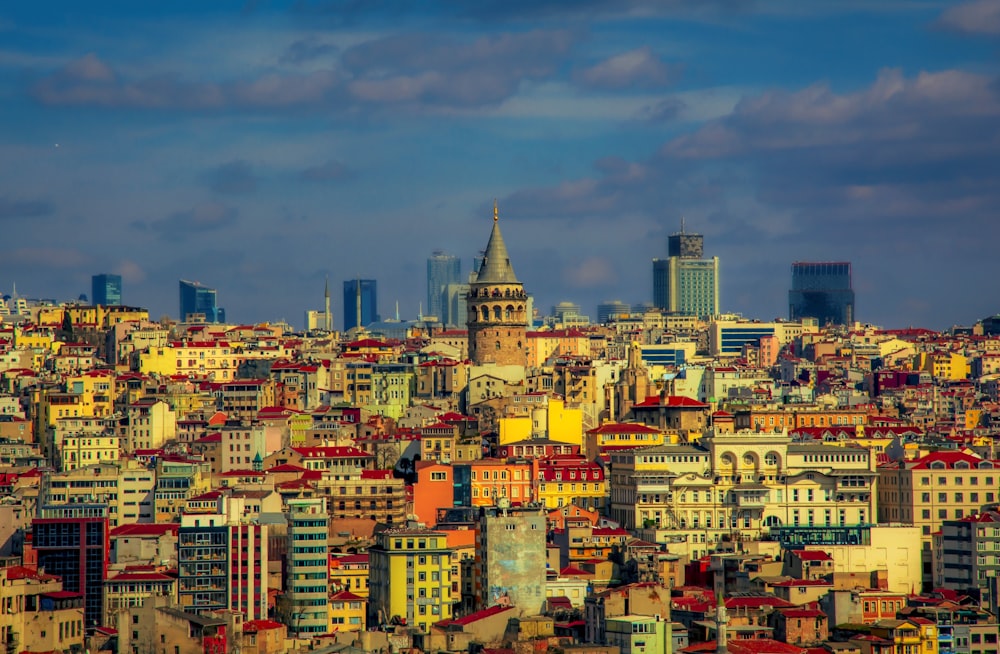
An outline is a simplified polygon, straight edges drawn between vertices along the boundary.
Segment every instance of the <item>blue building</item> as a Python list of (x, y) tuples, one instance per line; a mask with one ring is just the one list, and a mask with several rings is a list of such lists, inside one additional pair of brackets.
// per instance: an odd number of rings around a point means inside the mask
[(122, 302), (122, 276), (114, 274), (100, 274), (92, 276), (92, 284), (91, 303), (95, 306), (120, 306)]
[(343, 282), (344, 315), (344, 331), (357, 327), (364, 327), (370, 324), (381, 320), (378, 310), (377, 293), (377, 281), (372, 279), (356, 279)]
[(789, 316), (791, 320), (799, 320), (803, 318), (813, 318), (818, 320), (819, 324), (851, 325), (855, 320), (855, 296), (852, 285), (852, 271), (850, 262), (797, 262), (792, 264), (792, 285), (789, 294)]
[(190, 321), (189, 317), (194, 318), (203, 318), (205, 322), (214, 323), (225, 323), (225, 311), (217, 306), (217, 293), (215, 289), (204, 286), (199, 282), (180, 280), (179, 284), (180, 300), (180, 321), (185, 322)]
[(445, 293), (447, 285), (461, 283), (461, 263), (459, 258), (441, 251), (436, 251), (427, 260), (427, 300), (426, 307), (427, 315), (436, 317), (440, 321), (444, 321), (445, 305)]

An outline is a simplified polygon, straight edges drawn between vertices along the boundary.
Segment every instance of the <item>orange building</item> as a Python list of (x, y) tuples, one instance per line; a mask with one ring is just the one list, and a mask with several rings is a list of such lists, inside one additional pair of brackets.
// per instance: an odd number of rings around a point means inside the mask
[(432, 461), (418, 461), (416, 465), (417, 480), (413, 492), (413, 512), (419, 522), (424, 524), (429, 528), (436, 526), (437, 510), (454, 506), (454, 478), (452, 466)]
[(531, 463), (512, 463), (497, 459), (482, 459), (470, 463), (471, 502), (473, 506), (495, 506), (500, 498), (508, 498), (512, 505), (524, 504), (532, 501)]
[(809, 427), (821, 427), (866, 425), (868, 421), (868, 409), (838, 409), (822, 410), (816, 407), (787, 409), (753, 409), (737, 412), (735, 416), (735, 430), (748, 430), (779, 431), (783, 428), (791, 430)]

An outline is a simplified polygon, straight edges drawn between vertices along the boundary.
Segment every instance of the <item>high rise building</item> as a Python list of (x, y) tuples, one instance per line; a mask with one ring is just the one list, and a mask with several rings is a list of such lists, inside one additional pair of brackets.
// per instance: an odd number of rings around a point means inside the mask
[(498, 210), (495, 203), (493, 228), (481, 265), (476, 274), (476, 279), (471, 282), (467, 300), (468, 312), (467, 324), (469, 357), (477, 366), (489, 363), (501, 365), (525, 365), (524, 347), (527, 319), (527, 296), (513, 269), (498, 223)]
[(329, 557), (328, 538), (329, 518), (325, 498), (288, 499), (288, 529), (286, 589), (289, 633), (297, 636), (303, 634), (323, 634), (329, 631), (328, 599), (329, 589)]
[(187, 322), (202, 320), (209, 323), (225, 323), (225, 309), (217, 307), (217, 290), (207, 287), (196, 281), (195, 282), (180, 280), (179, 284), (180, 302), (180, 321)]
[(122, 276), (114, 274), (100, 274), (92, 276), (92, 283), (91, 304), (98, 306), (120, 306), (122, 297)]
[(621, 316), (627, 317), (631, 311), (631, 306), (617, 300), (608, 301), (598, 304), (597, 309), (597, 320), (598, 324), (606, 324), (612, 318), (617, 318)]
[(378, 312), (377, 289), (377, 281), (372, 279), (356, 279), (343, 281), (344, 319), (344, 331), (358, 327), (364, 327), (374, 322), (380, 321), (381, 317)]
[(103, 620), (104, 584), (107, 577), (108, 557), (110, 543), (107, 510), (107, 505), (78, 503), (70, 505), (40, 505), (37, 518), (32, 521), (32, 546), (37, 555), (37, 567), (61, 578), (64, 590), (79, 593), (84, 596), (84, 613), (85, 627), (89, 628), (100, 625)]
[(428, 315), (435, 317), (440, 321), (444, 323), (444, 291), (449, 284), (456, 284), (461, 282), (461, 262), (459, 258), (441, 251), (436, 251), (427, 260), (427, 309)]
[(719, 314), (719, 257), (704, 259), (703, 235), (684, 232), (683, 221), (681, 231), (668, 237), (668, 259), (653, 259), (653, 303), (656, 308), (670, 312), (707, 318)]
[(476, 573), (479, 596), (480, 608), (487, 608), (497, 604), (508, 603), (516, 607), (522, 615), (537, 615), (542, 611), (546, 598), (546, 513), (539, 509), (485, 508), (482, 513), (476, 531), (476, 550), (479, 560), (479, 568)]
[(855, 296), (852, 285), (852, 271), (850, 262), (794, 262), (792, 266), (792, 285), (789, 294), (789, 315), (791, 320), (799, 320), (803, 318), (816, 318), (821, 326), (827, 324), (848, 325), (854, 322), (855, 304)]
[(429, 634), (431, 624), (452, 618), (452, 551), (447, 545), (446, 533), (419, 528), (409, 529), (389, 529), (376, 535), (376, 545), (369, 549), (370, 586), (369, 591), (369, 626), (388, 624), (395, 618), (405, 620), (405, 624)]
[(219, 498), (218, 512), (214, 513), (182, 515), (178, 535), (178, 600), (183, 610), (199, 614), (212, 610), (229, 609), (243, 613), (245, 620), (267, 619), (268, 613), (267, 561), (268, 557), (268, 526), (244, 518), (245, 500), (230, 498), (224, 495)]

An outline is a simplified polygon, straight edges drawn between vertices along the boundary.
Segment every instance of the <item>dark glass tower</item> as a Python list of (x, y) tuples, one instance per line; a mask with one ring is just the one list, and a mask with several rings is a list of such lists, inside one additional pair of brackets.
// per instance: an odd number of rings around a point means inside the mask
[(122, 294), (122, 279), (120, 275), (110, 274), (99, 274), (92, 276), (92, 283), (91, 304), (95, 306), (120, 306)]
[(377, 281), (372, 279), (356, 279), (343, 281), (344, 315), (344, 331), (360, 326), (362, 327), (381, 320), (377, 307)]
[(851, 262), (794, 262), (792, 266), (792, 285), (789, 294), (789, 316), (792, 321), (807, 318), (817, 319), (820, 324), (850, 325), (855, 319), (855, 296), (852, 285)]
[(225, 321), (225, 314), (224, 309), (217, 307), (216, 298), (217, 293), (215, 289), (206, 287), (198, 282), (180, 280), (179, 284), (180, 298), (180, 321), (186, 322), (190, 314), (203, 315), (205, 322), (214, 323), (220, 323)]
[(448, 254), (442, 251), (436, 251), (427, 260), (427, 290), (426, 307), (427, 315), (433, 316), (440, 320), (444, 321), (444, 293), (448, 284), (456, 284), (461, 283), (461, 264), (459, 258)]

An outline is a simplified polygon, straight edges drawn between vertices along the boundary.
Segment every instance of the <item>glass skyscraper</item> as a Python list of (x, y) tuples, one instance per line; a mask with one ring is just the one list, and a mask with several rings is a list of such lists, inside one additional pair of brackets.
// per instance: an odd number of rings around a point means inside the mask
[(225, 313), (224, 309), (217, 307), (216, 290), (204, 286), (199, 282), (180, 280), (179, 284), (180, 298), (180, 319), (183, 323), (188, 321), (188, 316), (204, 316), (204, 322), (217, 323), (225, 322)]
[(789, 319), (794, 320), (805, 318), (814, 318), (821, 324), (849, 325), (855, 321), (855, 295), (853, 290), (851, 262), (794, 262), (792, 266), (792, 285), (789, 294)]
[(122, 276), (114, 274), (100, 274), (92, 276), (92, 283), (91, 304), (95, 306), (120, 306), (122, 294)]
[[(381, 320), (377, 307), (377, 281), (372, 279), (357, 279), (343, 281), (344, 317), (344, 331), (360, 326), (364, 327), (370, 324)], [(359, 319), (359, 307), (360, 309), (360, 322)]]
[(704, 259), (704, 240), (702, 235), (685, 232), (682, 221), (682, 230), (668, 237), (668, 257), (664, 259), (653, 259), (653, 303), (656, 308), (674, 313), (708, 318), (719, 314), (719, 257)]
[(446, 317), (445, 296), (446, 287), (450, 284), (461, 283), (461, 264), (459, 258), (448, 254), (442, 251), (436, 251), (427, 260), (427, 292), (426, 315), (434, 316), (440, 321), (444, 322)]

